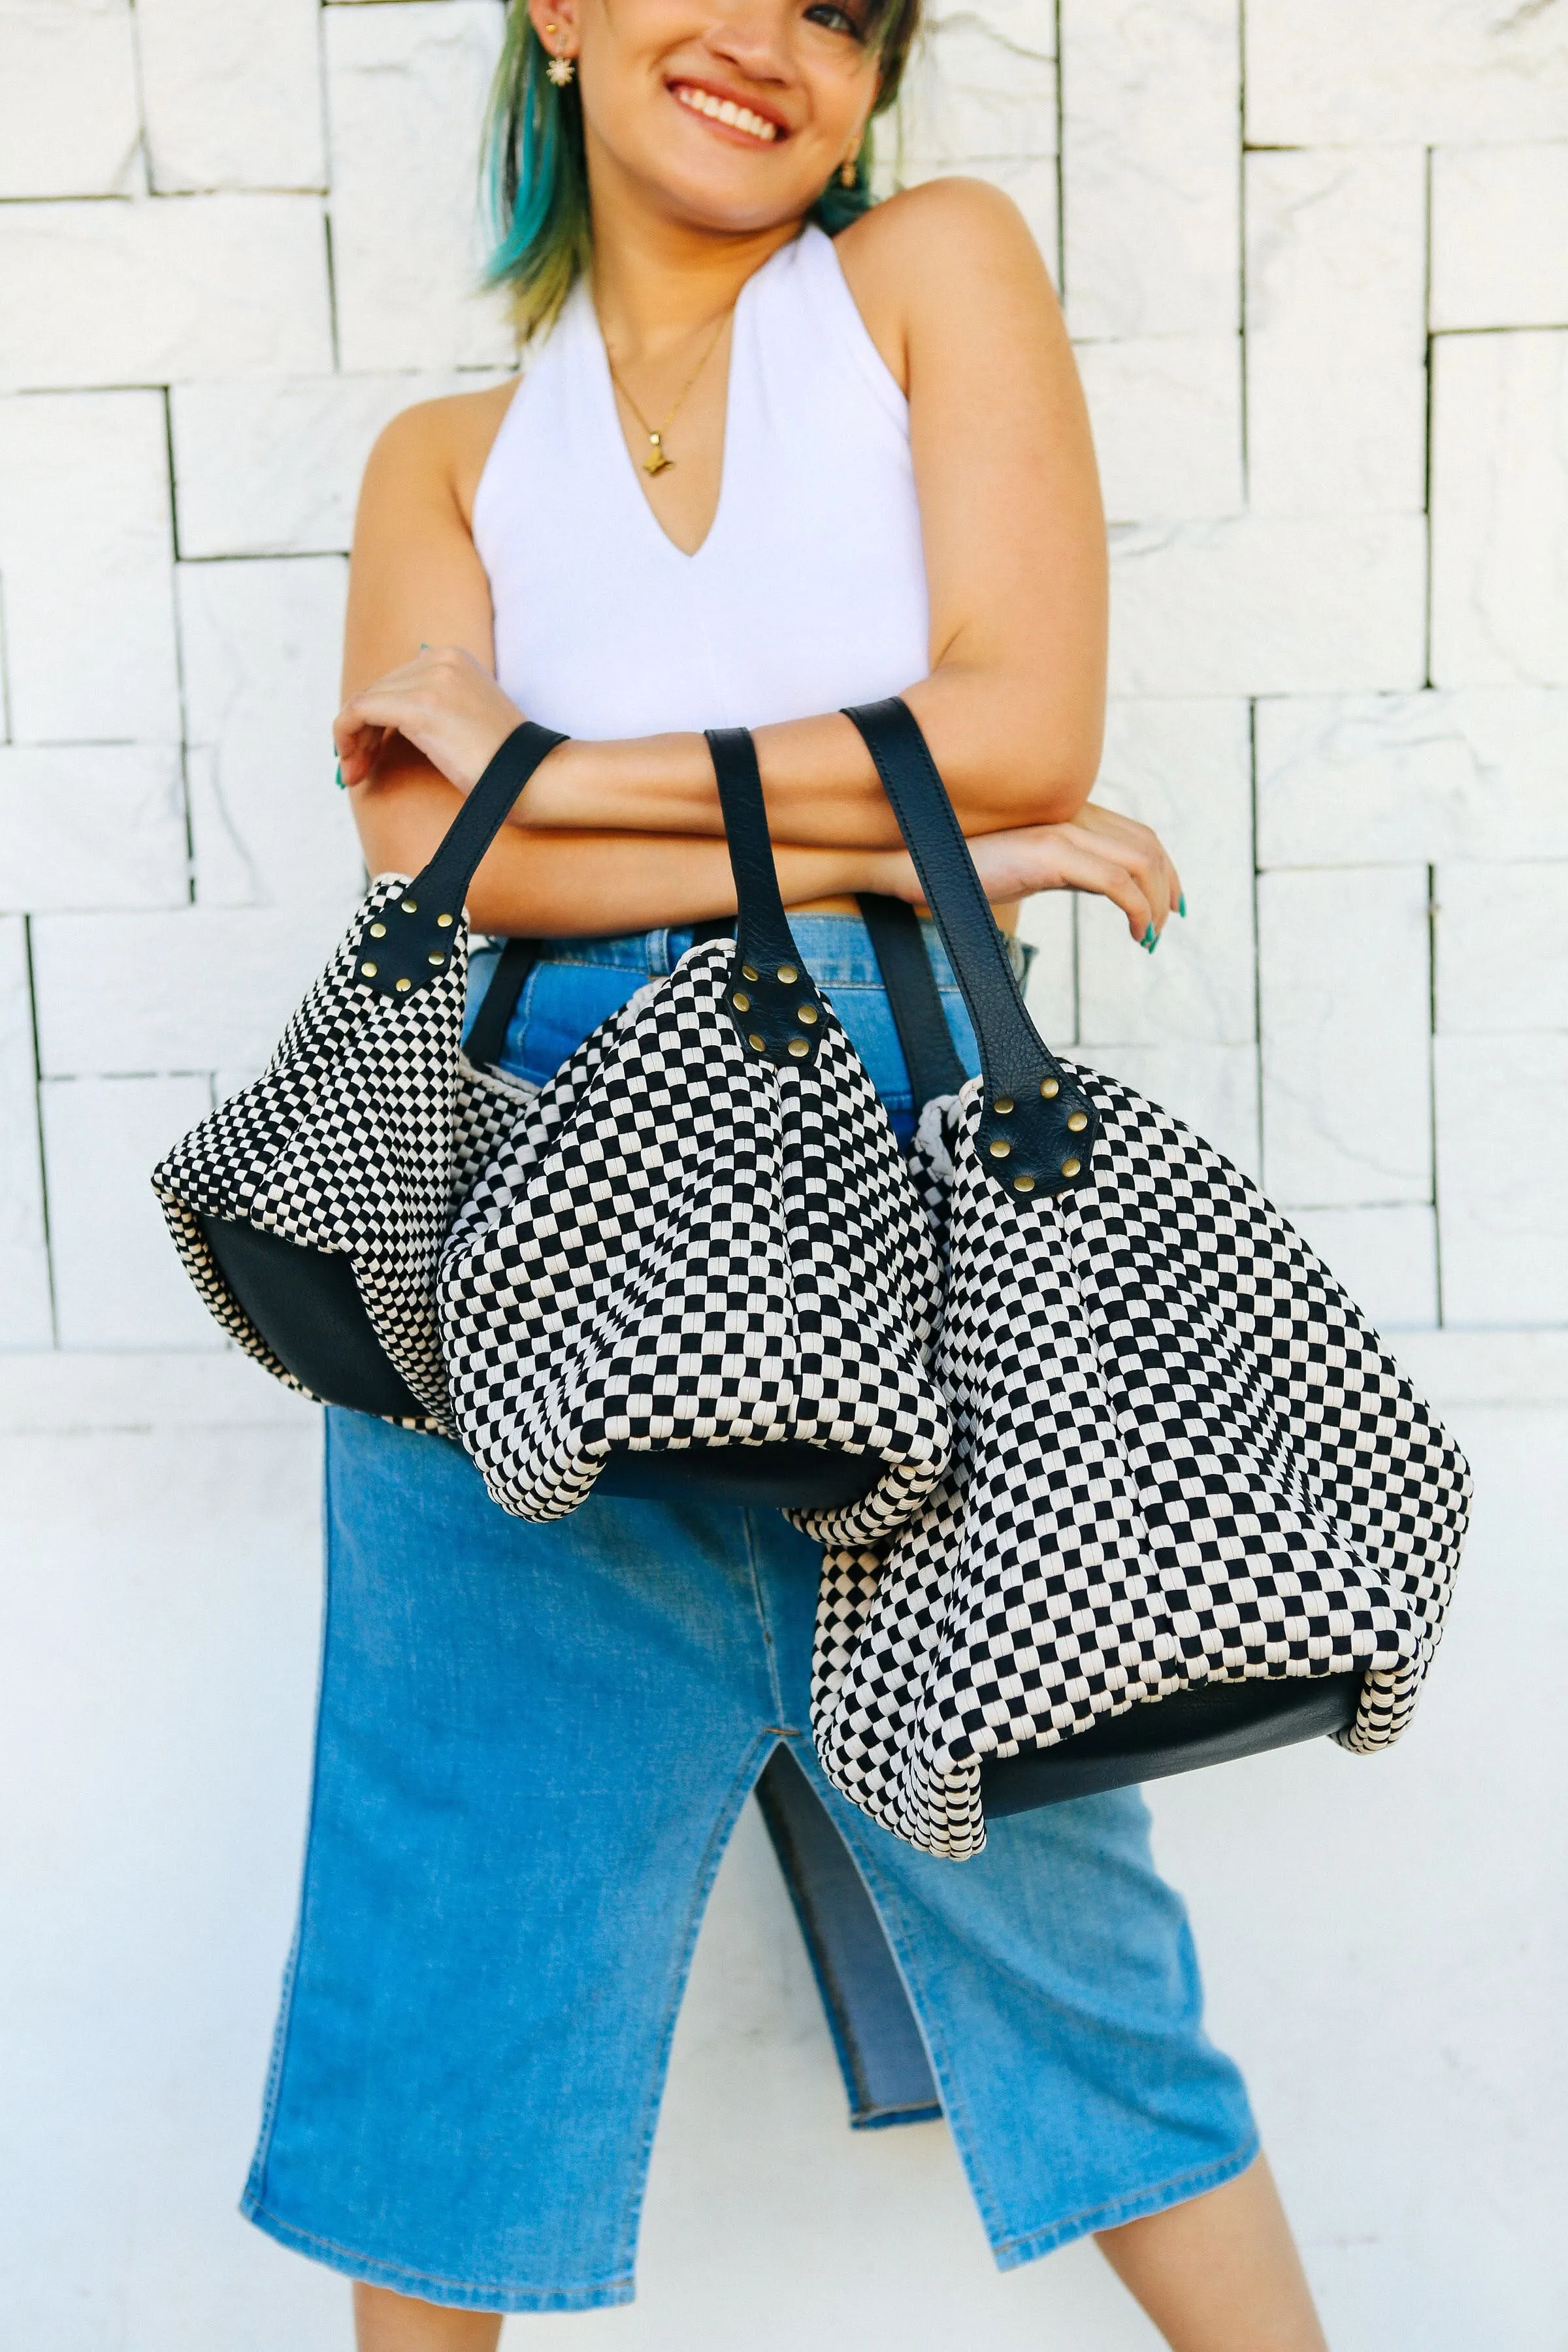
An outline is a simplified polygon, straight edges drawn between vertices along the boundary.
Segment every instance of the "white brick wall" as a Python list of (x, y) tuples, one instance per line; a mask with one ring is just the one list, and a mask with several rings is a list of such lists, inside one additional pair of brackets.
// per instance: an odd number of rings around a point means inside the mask
[[(1550, 1322), (1568, 1316), (1559, 1072), (1568, 1030), (1568, 55), (1556, 9), (1458, 0), (1179, 0), (942, 1), (904, 111), (905, 175), (964, 168), (1013, 190), (1060, 278), (1097, 430), (1115, 548), (1113, 698), (1101, 796), (1159, 824), (1182, 864), (1191, 913), (1148, 959), (1100, 906), (1041, 902), (1025, 926), (1042, 947), (1034, 999), (1051, 1034), (1167, 1100), (1268, 1181), (1388, 1324)], [(203, 1346), (140, 1192), (145, 1160), (210, 1089), (255, 1066), (355, 890), (358, 859), (327, 748), (356, 474), (375, 431), (409, 402), (491, 380), (509, 356), (497, 303), (474, 293), (478, 117), (502, 19), (498, 0), (0, 1), (0, 1322), (7, 1346)]]

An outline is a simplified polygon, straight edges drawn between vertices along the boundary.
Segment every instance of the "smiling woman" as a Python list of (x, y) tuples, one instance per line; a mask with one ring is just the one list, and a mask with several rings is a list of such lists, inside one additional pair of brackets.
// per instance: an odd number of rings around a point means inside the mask
[[(493, 92), (487, 130), (490, 191), (500, 235), (487, 274), (513, 289), (515, 320), (524, 342), (552, 323), (592, 252), (582, 89), (573, 70), (574, 10), (564, 5), (550, 13), (513, 8)], [(921, 0), (858, 0), (848, 8), (833, 0), (813, 0), (801, 17), (826, 55), (836, 46), (874, 70), (873, 95), (867, 101), (859, 75), (852, 78), (860, 115), (882, 113), (895, 103), (920, 16)], [(752, 91), (729, 89), (714, 79), (677, 79), (665, 84), (674, 100), (746, 142), (772, 145), (796, 129), (779, 107)], [(816, 173), (802, 210), (819, 226), (835, 235), (870, 205), (871, 142), (863, 126), (846, 134), (826, 173)]]
[[(500, 959), (516, 1007), (486, 1005), (483, 1055), (521, 1091), (552, 1087), (576, 1048), (735, 917), (736, 893), (705, 728), (750, 728), (794, 935), (898, 1138), (921, 1109), (861, 899), (882, 931), (921, 891), (877, 769), (846, 708), (900, 694), (931, 745), (992, 905), (1064, 887), (1109, 897), (1149, 949), (1180, 903), (1180, 882), (1155, 836), (1092, 805), (1105, 698), (1106, 544), (1086, 415), (1054, 290), (1025, 223), (993, 188), (948, 180), (869, 202), (868, 127), (898, 93), (918, 0), (515, 0), (488, 128), (497, 252), (531, 362), (520, 383), (408, 411), (372, 453), (356, 521), (337, 747), (372, 870), (415, 875), (524, 717), (558, 734), (488, 850), (468, 894), (473, 927), (521, 943)], [(629, 2300), (643, 2172), (697, 1920), (739, 1808), (782, 1746), (839, 1858), (924, 2087), (891, 2120), (945, 2113), (1004, 2265), (1093, 2231), (1173, 2345), (1217, 2352), (1319, 2352), (1321, 2341), (1236, 2069), (1206, 2039), (1186, 1917), (1153, 1868), (1143, 1806), (1129, 1789), (1003, 1820), (963, 1869), (908, 1845), (832, 1793), (807, 1732), (821, 1551), (775, 1512), (683, 1490), (679, 1503), (595, 1491), (569, 1517), (538, 1523), (497, 1508), (468, 1458), (442, 1440), (337, 1408), (329, 1415), (329, 1610), (302, 1919), (247, 2210), (263, 2230), (352, 2276), (363, 2352), (489, 2351), (501, 2313), (582, 2309)], [(928, 927), (924, 985), (949, 1062), (977, 1063), (951, 969)], [(721, 1314), (724, 1332), (757, 1328), (758, 1300), (743, 1287)], [(668, 1327), (709, 1378), (709, 1331), (676, 1318)]]

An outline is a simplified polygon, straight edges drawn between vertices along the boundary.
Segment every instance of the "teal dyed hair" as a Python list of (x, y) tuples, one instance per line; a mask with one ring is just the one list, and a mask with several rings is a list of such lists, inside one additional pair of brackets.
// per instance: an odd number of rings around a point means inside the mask
[[(523, 0), (510, 0), (506, 34), (489, 99), (484, 137), (486, 193), (497, 242), (485, 269), (485, 283), (510, 289), (513, 316), (522, 342), (550, 327), (591, 258), (592, 242), (581, 99), (576, 82), (560, 88), (548, 79), (548, 55), (531, 22)], [(867, 34), (879, 58), (879, 76), (874, 117), (893, 105), (918, 25), (921, 0), (882, 0)], [(834, 236), (873, 204), (869, 131), (858, 156), (853, 186), (844, 187), (836, 173), (807, 215)]]

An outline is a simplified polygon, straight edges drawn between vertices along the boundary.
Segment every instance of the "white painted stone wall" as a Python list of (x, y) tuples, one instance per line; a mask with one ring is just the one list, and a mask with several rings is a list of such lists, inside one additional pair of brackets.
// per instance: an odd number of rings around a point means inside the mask
[[(1565, 1746), (1544, 1693), (1505, 1681), (1506, 1661), (1550, 1654), (1542, 1609), (1561, 1591), (1568, 1242), (1568, 35), (1560, 0), (986, 0), (938, 9), (903, 116), (903, 175), (963, 168), (1014, 193), (1061, 283), (1098, 435), (1115, 553), (1113, 693), (1101, 797), (1156, 823), (1179, 857), (1191, 914), (1145, 959), (1101, 906), (1037, 901), (1037, 1009), (1049, 1034), (1166, 1101), (1263, 1179), (1454, 1411), (1487, 1479), (1468, 1589), (1423, 1720), (1397, 1759), (1358, 1767), (1318, 1749), (1159, 1792), (1163, 1849), (1199, 1911), (1220, 2027), (1247, 2062), (1341, 2347), (1562, 2352), (1562, 2038), (1546, 1974), (1567, 1924), (1551, 1784)], [(396, 408), (506, 367), (507, 337), (473, 283), (476, 123), (501, 22), (497, 0), (0, 0), (0, 1346), (6, 1561), (6, 1885), (26, 1899), (4, 1958), (0, 2307), (46, 2352), (341, 2343), (338, 2289), (230, 2221), (290, 1907), (314, 1642), (313, 1422), (219, 1347), (169, 1253), (144, 1179), (158, 1150), (261, 1061), (355, 897), (359, 865), (327, 744), (353, 491), (369, 440)], [(963, 2352), (994, 2324), (1019, 2343), (1147, 2345), (1085, 2252), (994, 2281), (939, 2127), (847, 2141), (771, 1864), (750, 1830), (723, 1879), (681, 2043), (636, 2313), (531, 2326), (585, 2344), (793, 2347), (838, 2327), (888, 2352)]]

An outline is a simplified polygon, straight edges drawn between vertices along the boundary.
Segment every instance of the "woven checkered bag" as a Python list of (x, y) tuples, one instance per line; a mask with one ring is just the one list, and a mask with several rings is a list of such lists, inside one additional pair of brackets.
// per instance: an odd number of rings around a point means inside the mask
[(452, 1431), (434, 1300), (437, 1258), (458, 1202), (531, 1096), (460, 1052), (468, 968), (468, 927), (462, 902), (473, 872), (539, 761), (563, 738), (525, 723), (500, 748), (426, 870), (416, 878), (381, 876), (370, 887), (331, 960), (294, 1015), (264, 1074), (199, 1123), (158, 1165), (152, 1181), (194, 1286), (223, 1328), (282, 1382), (302, 1392), (446, 1434)]
[(795, 1506), (814, 1531), (857, 1542), (883, 1539), (917, 1512), (947, 1465), (952, 1445), (949, 1412), (926, 1365), (941, 1270), (931, 1231), (884, 1109), (831, 1007), (805, 970), (779, 899), (753, 748), (742, 730), (710, 735), (738, 891), (736, 939), (693, 945), (670, 976), (642, 990), (566, 1062), (489, 1162), (457, 1217), (441, 1260), (438, 1296), (453, 1417), (494, 1499), (510, 1512), (542, 1522), (570, 1513), (594, 1489), (651, 1496), (688, 1493)]
[[(975, 1016), (985, 1074), (926, 1108), (910, 1158), (916, 1182), (945, 1236), (949, 1272), (933, 1363), (957, 1428), (953, 1464), (918, 1517), (883, 1545), (831, 1544), (825, 1565), (814, 1675), (813, 1726), (825, 1770), (843, 1793), (895, 1832), (936, 1853), (962, 1858), (984, 1843), (984, 1812), (1055, 1801), (1325, 1732), (1358, 1753), (1387, 1747), (1406, 1726), (1439, 1638), (1466, 1527), (1469, 1482), (1464, 1460), (1326, 1268), (1250, 1181), (1184, 1125), (1116, 1081), (1045, 1053), (1018, 1003), (1008, 1018), (1001, 958), (978, 975), (964, 931), (962, 841), (930, 863), (941, 784), (909, 713), (897, 702), (852, 714), (870, 744)], [(1046, 1160), (1020, 1121), (1042, 1099), (1070, 1106)]]

